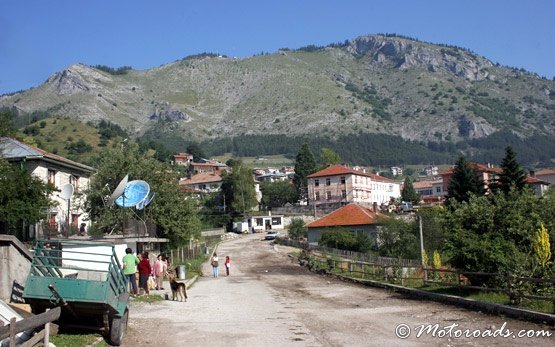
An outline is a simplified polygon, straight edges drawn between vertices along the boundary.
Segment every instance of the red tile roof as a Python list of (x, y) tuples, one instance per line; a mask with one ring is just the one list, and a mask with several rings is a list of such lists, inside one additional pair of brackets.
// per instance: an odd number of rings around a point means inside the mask
[(389, 182), (395, 182), (388, 178), (370, 173), (367, 173), (360, 171), (355, 170), (342, 165), (338, 165), (333, 165), (326, 168), (322, 170), (307, 176), (307, 178), (316, 178), (330, 176), (334, 176), (351, 174), (356, 175), (369, 177), (374, 180), (378, 181)]
[[(493, 167), (493, 166), (489, 167), (488, 164), (483, 164), (470, 162), (469, 165), (472, 169), (475, 169), (482, 172), (489, 172), (498, 173), (498, 174), (502, 172), (502, 169), (497, 167)], [(447, 169), (443, 172), (439, 174), (441, 175), (445, 175), (452, 174), (454, 171), (454, 167), (452, 167)]]
[(377, 224), (377, 217), (384, 217), (382, 214), (373, 212), (372, 210), (362, 206), (354, 204), (349, 204), (332, 212), (329, 214), (307, 225), (308, 228), (332, 227), (341, 226), (349, 226), (362, 225)]
[(535, 172), (535, 175), (548, 175), (555, 174), (555, 170), (553, 169), (542, 169)]
[(203, 183), (209, 183), (220, 182), (222, 181), (222, 177), (216, 173), (212, 173), (204, 172), (205, 173), (201, 173), (191, 176), (191, 178), (187, 179), (180, 180), (180, 185), (187, 185)]
[(527, 177), (526, 179), (526, 183), (529, 184), (540, 184), (549, 185), (549, 182), (544, 181), (535, 177)]

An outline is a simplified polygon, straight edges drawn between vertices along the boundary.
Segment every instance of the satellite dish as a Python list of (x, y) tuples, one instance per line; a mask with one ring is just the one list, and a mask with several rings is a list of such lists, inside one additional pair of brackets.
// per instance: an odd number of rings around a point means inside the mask
[(65, 200), (70, 200), (73, 194), (74, 190), (74, 188), (72, 184), (68, 183), (68, 184), (63, 185), (61, 189), (60, 197)]
[(137, 205), (143, 201), (148, 195), (150, 191), (150, 187), (148, 183), (142, 180), (133, 180), (126, 184), (122, 195), (118, 197), (115, 201), (116, 205), (123, 207), (132, 207)]
[(136, 205), (136, 208), (140, 210), (144, 208), (149, 205), (152, 200), (153, 200), (156, 195), (156, 193), (152, 193), (142, 201)]
[(119, 183), (118, 185), (111, 195), (108, 201), (109, 206), (113, 204), (115, 200), (123, 195), (125, 187), (128, 182), (128, 179), (129, 175), (126, 175)]

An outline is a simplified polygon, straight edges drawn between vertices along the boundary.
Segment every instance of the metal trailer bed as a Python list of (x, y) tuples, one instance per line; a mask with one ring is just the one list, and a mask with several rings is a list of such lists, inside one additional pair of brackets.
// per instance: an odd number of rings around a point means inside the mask
[(53, 240), (41, 240), (36, 242), (32, 264), (26, 283), (23, 295), (24, 299), (31, 307), (34, 313), (43, 313), (47, 308), (61, 307), (62, 311), (59, 321), (60, 327), (68, 327), (89, 328), (101, 330), (112, 345), (120, 346), (127, 331), (129, 295), (126, 282), (121, 269), (121, 265), (115, 251), (115, 245), (110, 243), (87, 241)]

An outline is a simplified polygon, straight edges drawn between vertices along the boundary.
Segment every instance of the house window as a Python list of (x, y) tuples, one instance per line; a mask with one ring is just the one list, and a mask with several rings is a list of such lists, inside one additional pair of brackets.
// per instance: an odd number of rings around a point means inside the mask
[(342, 190), (342, 197), (344, 200), (347, 196), (347, 194), (346, 190)]
[(327, 192), (326, 193), (326, 198), (327, 200), (331, 200), (332, 196), (330, 191), (329, 191)]
[(319, 179), (315, 179), (314, 184), (317, 188), (319, 185)]
[(73, 185), (74, 188), (74, 192), (78, 192), (79, 190), (79, 176), (70, 175), (69, 178), (69, 183)]
[(436, 191), (437, 193), (441, 193), (441, 187), (436, 187)]
[(318, 201), (320, 200), (320, 193), (319, 192), (315, 192), (315, 200)]
[(56, 171), (51, 169), (48, 169), (48, 183), (55, 185)]
[(271, 219), (272, 225), (280, 225), (282, 224), (281, 219), (281, 217), (272, 217), (272, 221)]
[(355, 175), (354, 177), (355, 179), (355, 183), (354, 181), (355, 184), (358, 183), (358, 176)]
[(326, 178), (326, 185), (329, 186), (331, 185), (331, 178)]
[(345, 180), (345, 176), (341, 176), (340, 178), (341, 184), (345, 184), (346, 178)]
[(263, 222), (263, 218), (256, 218), (256, 225), (259, 226), (264, 226)]

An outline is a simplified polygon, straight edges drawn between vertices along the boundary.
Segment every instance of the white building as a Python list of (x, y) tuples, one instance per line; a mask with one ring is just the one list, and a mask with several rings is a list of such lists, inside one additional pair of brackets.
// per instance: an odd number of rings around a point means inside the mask
[(332, 166), (308, 176), (308, 193), (309, 205), (322, 206), (336, 204), (343, 204), (354, 203), (368, 207), (372, 207), (374, 203), (381, 204), (387, 204), (392, 198), (396, 199), (400, 197), (400, 184), (391, 179), (362, 171), (358, 171), (341, 165), (332, 165)]
[[(56, 189), (50, 198), (54, 201), (55, 205), (50, 207), (47, 212), (47, 224), (50, 230), (70, 234), (78, 230), (79, 226), (83, 222), (87, 224), (88, 216), (83, 208), (86, 197), (84, 193), (89, 187), (90, 176), (94, 172), (93, 168), (88, 166), (45, 151), (39, 148), (23, 143), (11, 138), (1, 137), (0, 142), (0, 152), (5, 160), (12, 163), (23, 163), (29, 172), (46, 183), (52, 184)], [(38, 226), (32, 226), (26, 238), (42, 238), (46, 236), (44, 231)], [(67, 200), (62, 198), (61, 189), (68, 184), (72, 185), (74, 193), (71, 198)], [(72, 232), (67, 229), (68, 224), (73, 228)]]

